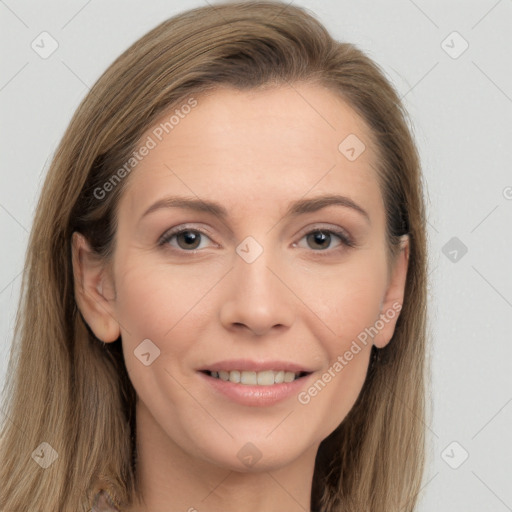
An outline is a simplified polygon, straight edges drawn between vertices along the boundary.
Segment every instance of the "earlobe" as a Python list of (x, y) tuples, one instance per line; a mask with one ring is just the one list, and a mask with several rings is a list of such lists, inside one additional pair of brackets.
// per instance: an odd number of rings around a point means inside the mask
[(120, 335), (120, 328), (114, 314), (115, 293), (112, 279), (104, 262), (94, 253), (86, 239), (81, 233), (74, 232), (72, 236), (72, 261), (74, 281), (75, 299), (78, 307), (83, 317), (97, 338), (105, 342), (111, 342), (117, 340)]
[(401, 240), (400, 249), (394, 260), (390, 271), (390, 275), (387, 288), (383, 299), (381, 303), (381, 308), (379, 318), (380, 321), (378, 325), (382, 327), (374, 338), (373, 343), (378, 348), (382, 348), (388, 344), (393, 335), (400, 312), (402, 308), (404, 298), (408, 267), (410, 247), (409, 246), (409, 235), (403, 235)]

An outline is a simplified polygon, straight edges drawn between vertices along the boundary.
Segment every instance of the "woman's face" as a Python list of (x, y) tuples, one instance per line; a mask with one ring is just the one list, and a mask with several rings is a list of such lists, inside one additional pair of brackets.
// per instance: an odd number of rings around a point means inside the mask
[[(316, 85), (297, 85), (243, 93), (226, 88), (192, 99), (163, 116), (140, 140), (149, 150), (139, 152), (140, 159), (130, 175), (120, 203), (112, 277), (116, 294), (106, 307), (109, 312), (105, 320), (119, 326), (128, 373), (138, 395), (138, 418), (156, 435), (187, 455), (230, 469), (249, 471), (284, 466), (318, 445), (341, 423), (357, 399), (367, 372), (371, 345), (384, 346), (391, 337), (402, 300), (408, 251), (401, 253), (388, 274), (384, 206), (375, 172), (376, 158), (367, 127), (352, 109), (330, 91)], [(296, 372), (308, 374), (286, 384)], [(217, 379), (206, 371), (222, 371)]]

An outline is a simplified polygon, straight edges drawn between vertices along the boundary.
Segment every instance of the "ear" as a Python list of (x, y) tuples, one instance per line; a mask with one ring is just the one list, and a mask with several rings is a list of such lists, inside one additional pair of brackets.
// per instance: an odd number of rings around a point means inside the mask
[(112, 342), (118, 339), (120, 335), (120, 328), (114, 314), (113, 303), (115, 299), (115, 290), (111, 276), (104, 263), (90, 247), (85, 237), (77, 231), (72, 234), (72, 261), (74, 281), (75, 299), (83, 317), (97, 338), (105, 342)]
[(378, 348), (382, 348), (387, 345), (392, 338), (403, 303), (408, 266), (410, 248), (408, 235), (403, 235), (400, 244), (400, 249), (394, 258), (390, 268), (388, 283), (381, 307), (379, 318), (376, 323), (376, 327), (382, 327), (378, 331), (373, 340), (373, 344)]

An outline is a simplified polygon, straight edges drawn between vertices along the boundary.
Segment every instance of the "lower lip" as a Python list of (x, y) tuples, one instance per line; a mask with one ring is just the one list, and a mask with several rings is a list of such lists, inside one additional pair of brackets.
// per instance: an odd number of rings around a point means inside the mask
[(301, 389), (313, 374), (312, 373), (288, 383), (273, 384), (268, 386), (239, 384), (213, 377), (203, 372), (199, 372), (200, 376), (217, 391), (240, 405), (255, 406), (263, 407), (272, 405), (284, 400), (292, 396), (297, 396)]

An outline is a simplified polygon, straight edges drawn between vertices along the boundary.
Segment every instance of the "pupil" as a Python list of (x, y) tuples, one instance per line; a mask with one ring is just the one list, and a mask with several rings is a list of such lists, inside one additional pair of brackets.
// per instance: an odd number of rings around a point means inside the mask
[(190, 244), (193, 244), (199, 240), (199, 235), (190, 231), (187, 231), (180, 234), (180, 236), (185, 240), (185, 244), (186, 248), (193, 248), (197, 247), (197, 242), (194, 247)]
[[(329, 244), (330, 239), (330, 235), (324, 233), (320, 231), (317, 231), (319, 232), (315, 232), (312, 236), (314, 237), (315, 244), (322, 246), (322, 241), (323, 243), (323, 247), (328, 246)], [(327, 244), (324, 243), (327, 242)]]

